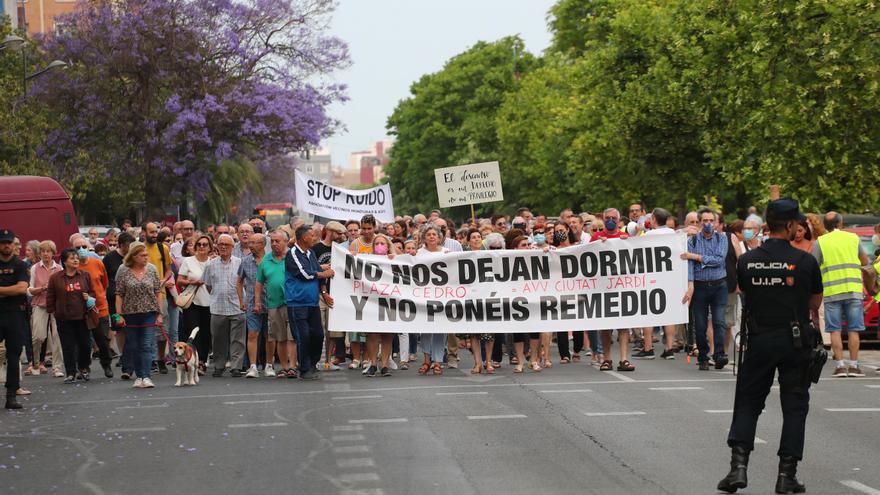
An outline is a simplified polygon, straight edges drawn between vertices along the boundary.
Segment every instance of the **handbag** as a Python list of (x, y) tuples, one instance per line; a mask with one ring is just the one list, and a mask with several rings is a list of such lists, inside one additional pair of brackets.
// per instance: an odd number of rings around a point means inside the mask
[(174, 300), (175, 305), (180, 308), (184, 310), (190, 307), (193, 301), (196, 294), (201, 287), (202, 286), (198, 286), (192, 291), (188, 290), (193, 286), (189, 286), (186, 290), (176, 296)]
[(100, 316), (96, 307), (94, 307), (91, 309), (86, 311), (86, 325), (88, 330), (93, 330), (99, 327), (100, 321)]

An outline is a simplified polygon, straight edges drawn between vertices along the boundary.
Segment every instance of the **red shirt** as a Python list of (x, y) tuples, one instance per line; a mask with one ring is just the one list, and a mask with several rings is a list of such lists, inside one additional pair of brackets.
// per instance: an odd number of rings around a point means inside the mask
[(610, 239), (617, 239), (615, 238), (624, 239), (628, 239), (628, 233), (623, 232), (618, 229), (615, 233), (609, 233), (604, 230), (599, 231), (595, 233), (591, 236), (590, 242), (594, 242), (600, 240), (601, 238)]

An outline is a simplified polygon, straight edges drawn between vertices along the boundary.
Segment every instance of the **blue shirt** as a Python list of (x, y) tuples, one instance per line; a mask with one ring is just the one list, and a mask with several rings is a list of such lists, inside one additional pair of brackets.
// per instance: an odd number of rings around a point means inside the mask
[(708, 240), (701, 232), (687, 240), (688, 252), (700, 255), (702, 259), (702, 263), (689, 259), (688, 268), (688, 281), (713, 281), (725, 279), (727, 275), (725, 261), (728, 249), (728, 242), (725, 234), (716, 232)]
[(317, 274), (321, 270), (317, 258), (311, 250), (304, 252), (297, 243), (293, 248), (289, 250), (285, 258), (285, 284), (284, 289), (286, 302), (289, 307), (318, 307), (319, 293), (319, 286)]

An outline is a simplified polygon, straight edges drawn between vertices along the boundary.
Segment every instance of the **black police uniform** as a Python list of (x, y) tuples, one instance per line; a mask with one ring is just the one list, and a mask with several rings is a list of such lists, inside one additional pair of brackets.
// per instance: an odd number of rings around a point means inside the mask
[[(15, 400), (16, 392), (20, 387), (20, 376), (19, 361), (25, 333), (27, 329), (26, 313), (24, 308), (26, 301), (26, 295), (16, 295), (14, 296), (0, 296), (0, 340), (4, 341), (6, 350), (7, 370), (6, 382), (7, 394), (7, 408), (18, 407)], [(0, 261), (0, 287), (11, 287), (23, 281), (27, 283), (29, 279), (25, 265), (14, 253), (9, 261)], [(14, 235), (10, 230), (0, 230), (0, 242), (12, 242)]]
[[(779, 374), (780, 396), (783, 415), (783, 425), (778, 454), (780, 458), (780, 479), (777, 483), (777, 493), (801, 492), (805, 489), (795, 478), (796, 465), (803, 455), (805, 423), (809, 407), (809, 374), (810, 354), (815, 336), (810, 324), (809, 303), (812, 296), (823, 292), (820, 269), (817, 260), (810, 254), (795, 248), (787, 240), (770, 238), (757, 248), (743, 254), (737, 262), (737, 282), (743, 293), (747, 344), (738, 378), (733, 416), (727, 443), (733, 450), (730, 474), (719, 485), (719, 490), (731, 492), (746, 485), (745, 471), (749, 454), (753, 450), (757, 423), (777, 370)], [(771, 202), (766, 215), (787, 221), (801, 218), (796, 201), (786, 199)]]

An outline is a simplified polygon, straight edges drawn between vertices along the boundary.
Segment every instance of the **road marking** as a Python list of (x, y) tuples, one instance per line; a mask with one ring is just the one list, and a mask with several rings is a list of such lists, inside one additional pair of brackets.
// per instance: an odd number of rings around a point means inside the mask
[(363, 419), (349, 420), (349, 424), (370, 424), (393, 423), (401, 423), (408, 422), (408, 418), (387, 418), (385, 419)]
[[(757, 444), (767, 444), (767, 441), (764, 440), (756, 436), (754, 438), (754, 443)], [(726, 430), (721, 430), (724, 431), (726, 433), (729, 431), (725, 429)]]
[(870, 495), (880, 495), (880, 490), (871, 487), (854, 480), (841, 480), (840, 483), (850, 488), (863, 493)]
[(241, 401), (231, 401), (223, 402), (224, 405), (232, 405), (249, 404), (272, 403), (274, 403), (278, 401), (273, 399), (274, 400), (263, 400)]
[(333, 400), (348, 400), (369, 399), (373, 399), (382, 398), (382, 395), (365, 395), (363, 396), (340, 396), (330, 398)]
[(133, 427), (129, 428), (118, 428), (110, 429), (106, 430), (106, 433), (122, 433), (145, 432), (153, 432), (166, 431), (166, 427)]
[(338, 425), (332, 427), (332, 431), (359, 431), (363, 430), (363, 426), (361, 425)]
[(337, 467), (342, 468), (353, 468), (374, 467), (376, 462), (371, 458), (340, 458), (336, 459), (336, 463)]
[(364, 445), (357, 446), (349, 446), (333, 447), (333, 454), (348, 454), (365, 453), (369, 453), (371, 449), (370, 446)]
[(604, 373), (617, 378), (622, 381), (627, 382), (633, 382), (636, 380), (630, 377), (614, 371), (606, 371), (602, 373)]
[(160, 408), (165, 408), (169, 407), (169, 404), (158, 404), (154, 405), (122, 406), (118, 406), (113, 409), (122, 409), (137, 409)]
[(733, 412), (733, 410), (730, 410), (711, 409), (707, 410), (703, 411), (710, 414), (729, 414)]
[(385, 495), (385, 492), (381, 489), (377, 488), (373, 488), (369, 489), (357, 488), (359, 489), (346, 489), (341, 491), (339, 495)]
[(874, 389), (880, 389), (880, 385), (865, 385), (866, 387)]
[(479, 392), (437, 392), (436, 395), (439, 396), (450, 396), (471, 395), (488, 395), (488, 392), (484, 391)]
[(479, 415), (467, 416), (467, 419), (472, 420), (481, 420), (504, 419), (516, 419), (527, 418), (527, 415), (517, 414), (510, 414), (508, 415)]
[(681, 387), (652, 387), (648, 390), (659, 391), (674, 391), (697, 390), (703, 390), (703, 387), (691, 386), (685, 386)]
[(232, 424), (227, 425), (230, 428), (241, 428), (264, 427), (277, 427), (286, 426), (289, 424), (286, 422), (271, 422), (269, 423), (254, 423)]
[(880, 412), (880, 408), (826, 408), (826, 411), (833, 412)]
[(379, 481), (380, 479), (379, 475), (375, 473), (345, 473), (338, 476), (338, 480), (344, 482), (353, 483), (360, 482)]
[(366, 440), (365, 436), (361, 434), (349, 434), (345, 435), (335, 435), (331, 436), (331, 442), (336, 442), (357, 441), (362, 441)]
[(645, 415), (647, 412), (639, 411), (620, 411), (616, 412), (588, 412), (584, 414), (589, 417), (612, 416), (618, 416), (641, 415)]
[(593, 392), (593, 390), (589, 389), (570, 389), (568, 390), (538, 390), (539, 393), (582, 393)]

